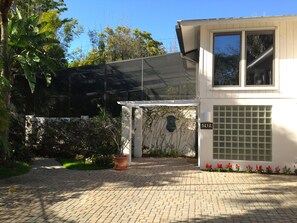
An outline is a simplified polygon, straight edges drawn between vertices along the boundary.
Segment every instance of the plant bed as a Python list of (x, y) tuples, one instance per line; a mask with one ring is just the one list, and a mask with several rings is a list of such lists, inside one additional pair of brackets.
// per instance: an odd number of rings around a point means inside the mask
[(27, 173), (28, 173), (31, 168), (31, 165), (27, 163), (18, 161), (16, 161), (16, 162), (13, 166), (9, 167), (0, 167), (0, 179), (8, 178), (9, 177), (21, 175)]
[(97, 165), (97, 164), (87, 160), (88, 161), (79, 160), (68, 158), (60, 158), (56, 160), (61, 163), (66, 169), (77, 170), (96, 170), (107, 169), (112, 168), (112, 165), (108, 165), (104, 166)]
[(226, 164), (226, 165), (225, 169), (223, 165), (224, 164), (218, 163), (216, 168), (213, 168), (212, 164), (207, 164), (206, 163), (205, 168), (201, 169), (202, 171), (211, 172), (224, 172), (243, 173), (248, 173), (267, 174), (271, 174), (278, 175), (276, 174), (289, 175), (297, 175), (297, 170), (295, 166), (293, 171), (285, 165), (281, 173), (281, 168), (278, 166), (273, 169), (269, 164), (265, 169), (262, 165), (256, 165), (255, 169), (253, 169), (253, 166), (249, 165), (245, 166), (245, 170), (240, 170), (240, 165), (236, 164), (234, 165), (235, 169), (233, 169), (233, 167), (231, 163)]

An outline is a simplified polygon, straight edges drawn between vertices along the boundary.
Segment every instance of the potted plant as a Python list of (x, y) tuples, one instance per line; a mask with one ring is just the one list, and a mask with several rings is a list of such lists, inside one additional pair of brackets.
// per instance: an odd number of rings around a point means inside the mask
[(114, 169), (117, 170), (127, 170), (128, 156), (124, 154), (124, 148), (129, 144), (129, 140), (128, 139), (124, 139), (122, 138), (121, 117), (117, 117), (119, 118), (110, 118), (107, 127), (106, 127), (109, 133), (111, 138), (116, 145), (117, 149), (117, 155), (115, 155), (113, 159), (114, 163)]

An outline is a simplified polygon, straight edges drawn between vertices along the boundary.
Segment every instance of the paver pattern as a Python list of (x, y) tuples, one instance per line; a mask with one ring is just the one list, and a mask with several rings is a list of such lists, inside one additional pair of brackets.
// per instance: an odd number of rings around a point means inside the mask
[(80, 171), (63, 169), (54, 159), (39, 159), (35, 160), (32, 170), (27, 174), (6, 179), (0, 181), (0, 222), (92, 222), (223, 222), (297, 222), (297, 176), (233, 173), (204, 172), (197, 169), (193, 159), (179, 158), (175, 159), (155, 158), (148, 158), (134, 159), (132, 164), (127, 171), (104, 170), (92, 171)]

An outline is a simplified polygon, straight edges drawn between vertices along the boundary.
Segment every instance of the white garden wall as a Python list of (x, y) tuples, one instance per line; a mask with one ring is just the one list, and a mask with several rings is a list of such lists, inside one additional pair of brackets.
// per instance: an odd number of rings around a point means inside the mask
[[(143, 140), (142, 144), (144, 149), (150, 148), (150, 150), (159, 149), (163, 151), (170, 152), (174, 150), (178, 151), (181, 155), (190, 156), (195, 156), (195, 146), (196, 124), (195, 120), (196, 116), (196, 107), (157, 107), (151, 108), (143, 108)], [(172, 133), (166, 129), (167, 121), (167, 116), (172, 115), (176, 118), (176, 128)]]

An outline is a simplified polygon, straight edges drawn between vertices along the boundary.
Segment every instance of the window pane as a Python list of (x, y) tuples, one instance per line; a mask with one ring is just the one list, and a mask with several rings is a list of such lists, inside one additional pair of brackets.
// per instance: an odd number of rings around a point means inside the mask
[(239, 85), (239, 73), (240, 51), (240, 34), (231, 34), (227, 35), (217, 34), (214, 37), (214, 86), (227, 85)]
[(247, 32), (246, 41), (247, 46), (246, 47), (247, 53), (246, 57), (247, 61), (247, 68), (246, 85), (272, 85), (274, 80), (273, 79), (273, 70), (272, 70), (274, 55), (274, 31), (267, 31), (265, 32)]

